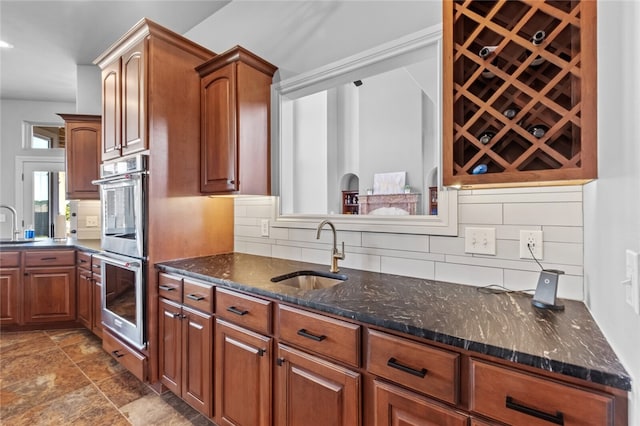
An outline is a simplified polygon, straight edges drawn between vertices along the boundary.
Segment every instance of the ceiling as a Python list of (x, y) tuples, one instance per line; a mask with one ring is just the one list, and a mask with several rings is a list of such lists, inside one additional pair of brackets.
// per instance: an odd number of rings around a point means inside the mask
[(94, 0), (44, 1), (0, 0), (0, 39), (13, 45), (14, 49), (0, 49), (0, 99), (9, 99), (69, 102), (76, 102), (76, 65), (89, 65), (102, 53), (142, 18), (146, 17), (182, 35), (231, 1), (214, 0), (178, 1), (166, 0), (112, 1)]

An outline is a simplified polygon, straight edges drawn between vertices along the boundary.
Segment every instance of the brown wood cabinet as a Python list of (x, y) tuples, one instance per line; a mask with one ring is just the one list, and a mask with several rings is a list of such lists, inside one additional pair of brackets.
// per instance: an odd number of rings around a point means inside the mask
[(66, 189), (67, 199), (99, 199), (99, 187), (91, 183), (100, 177), (99, 171), (101, 146), (101, 115), (57, 114), (65, 120), (65, 130), (66, 144), (65, 148), (66, 160)]
[(196, 68), (201, 77), (201, 175), (200, 188), (203, 193), (231, 193), (261, 195), (270, 195), (270, 87), (276, 67), (243, 48), (238, 45)]
[(44, 323), (70, 321), (76, 321), (76, 283), (75, 250), (52, 250), (50, 251), (29, 251), (25, 253), (23, 288), (23, 323)]
[[(214, 327), (212, 313), (202, 312), (171, 300), (159, 298), (159, 316), (158, 327), (160, 338), (159, 359), (160, 381), (175, 394), (183, 399), (190, 405), (209, 417), (213, 416), (213, 376), (212, 372), (213, 358), (213, 335)], [(164, 284), (161, 279), (160, 285)]]
[(0, 325), (17, 325), (20, 321), (20, 293), (21, 289), (20, 272), (20, 252), (0, 252)]
[[(99, 267), (100, 263), (98, 259), (94, 258), (90, 252), (77, 251), (76, 277), (77, 283), (77, 320), (88, 329), (92, 331), (97, 337), (102, 337), (101, 310), (101, 276), (99, 275)], [(96, 268), (98, 272), (92, 272)]]
[[(146, 18), (136, 24), (94, 61), (102, 69), (103, 111), (103, 160), (129, 154), (141, 150), (147, 155), (150, 172), (147, 177), (149, 219), (145, 225), (148, 265), (172, 259), (194, 257), (233, 251), (233, 199), (219, 197), (215, 199), (200, 196), (200, 78), (195, 68), (215, 56), (213, 52)], [(146, 287), (144, 304), (147, 345), (138, 352), (148, 359), (148, 380), (156, 386), (160, 382), (159, 361), (159, 336), (158, 273), (151, 267), (143, 271)], [(179, 226), (167, 226), (183, 215), (189, 211), (189, 218)]]
[(361, 424), (361, 374), (305, 352), (300, 351), (282, 344), (278, 344), (275, 372), (275, 397), (274, 424), (285, 426), (295, 426), (299, 425), (314, 426), (334, 425), (339, 426), (356, 426)]
[(143, 150), (148, 147), (145, 135), (145, 102), (146, 88), (145, 81), (147, 77), (144, 69), (147, 41), (142, 41), (123, 52), (112, 62), (102, 68), (102, 86), (103, 138), (101, 156), (103, 161), (115, 158)]
[(443, 50), (444, 54), (443, 99), (443, 179), (446, 186), (475, 187), (583, 183), (597, 177), (596, 12), (596, 1), (563, 1), (509, 2), (455, 1), (443, 2)]
[(469, 416), (452, 408), (438, 404), (423, 396), (400, 387), (376, 380), (374, 384), (374, 392), (375, 426), (394, 426), (398, 425), (411, 426), (433, 425), (446, 426), (467, 426)]
[(220, 425), (238, 426), (242, 425), (267, 426), (271, 425), (272, 413), (272, 394), (271, 389), (272, 381), (273, 339), (217, 318), (215, 334), (216, 338), (215, 353), (215, 381), (216, 393), (215, 403), (216, 423)]

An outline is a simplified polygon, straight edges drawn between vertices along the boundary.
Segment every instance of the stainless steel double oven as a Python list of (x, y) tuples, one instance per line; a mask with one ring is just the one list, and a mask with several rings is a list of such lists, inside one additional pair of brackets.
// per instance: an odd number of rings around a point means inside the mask
[(145, 287), (147, 264), (146, 236), (147, 210), (147, 187), (148, 157), (144, 155), (135, 155), (103, 163), (101, 167), (101, 179), (94, 181), (100, 188), (102, 224), (101, 245), (103, 251), (97, 255), (101, 262), (102, 278), (102, 322), (111, 331), (138, 349), (144, 348), (146, 340), (145, 329)]

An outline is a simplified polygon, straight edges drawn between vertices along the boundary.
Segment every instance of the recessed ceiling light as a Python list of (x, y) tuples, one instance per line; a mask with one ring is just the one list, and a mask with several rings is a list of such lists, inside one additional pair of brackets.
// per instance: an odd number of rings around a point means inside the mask
[(2, 40), (0, 40), (0, 48), (12, 48), (15, 47), (11, 44)]

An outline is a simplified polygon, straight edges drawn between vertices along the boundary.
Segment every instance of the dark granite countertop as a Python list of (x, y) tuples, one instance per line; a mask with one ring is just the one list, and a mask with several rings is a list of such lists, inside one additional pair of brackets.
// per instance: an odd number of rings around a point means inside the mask
[(0, 245), (0, 251), (12, 251), (19, 250), (69, 248), (73, 248), (90, 251), (97, 252), (101, 250), (101, 239), (92, 239), (74, 240), (70, 238), (64, 239), (62, 240), (50, 238), (46, 238), (44, 239), (37, 239), (30, 241), (23, 240), (16, 242), (3, 241)]
[(625, 390), (631, 390), (631, 379), (584, 304), (577, 301), (563, 300), (565, 311), (550, 311), (537, 309), (531, 305), (531, 296), (519, 293), (489, 294), (479, 291), (476, 287), (344, 268), (339, 272), (348, 275), (348, 280), (331, 288), (308, 291), (270, 282), (270, 278), (298, 270), (314, 270), (328, 272), (329, 266), (244, 254), (235, 253), (165, 262), (155, 265), (160, 271), (177, 273), (223, 286), (237, 289), (352, 319), (475, 352)]

